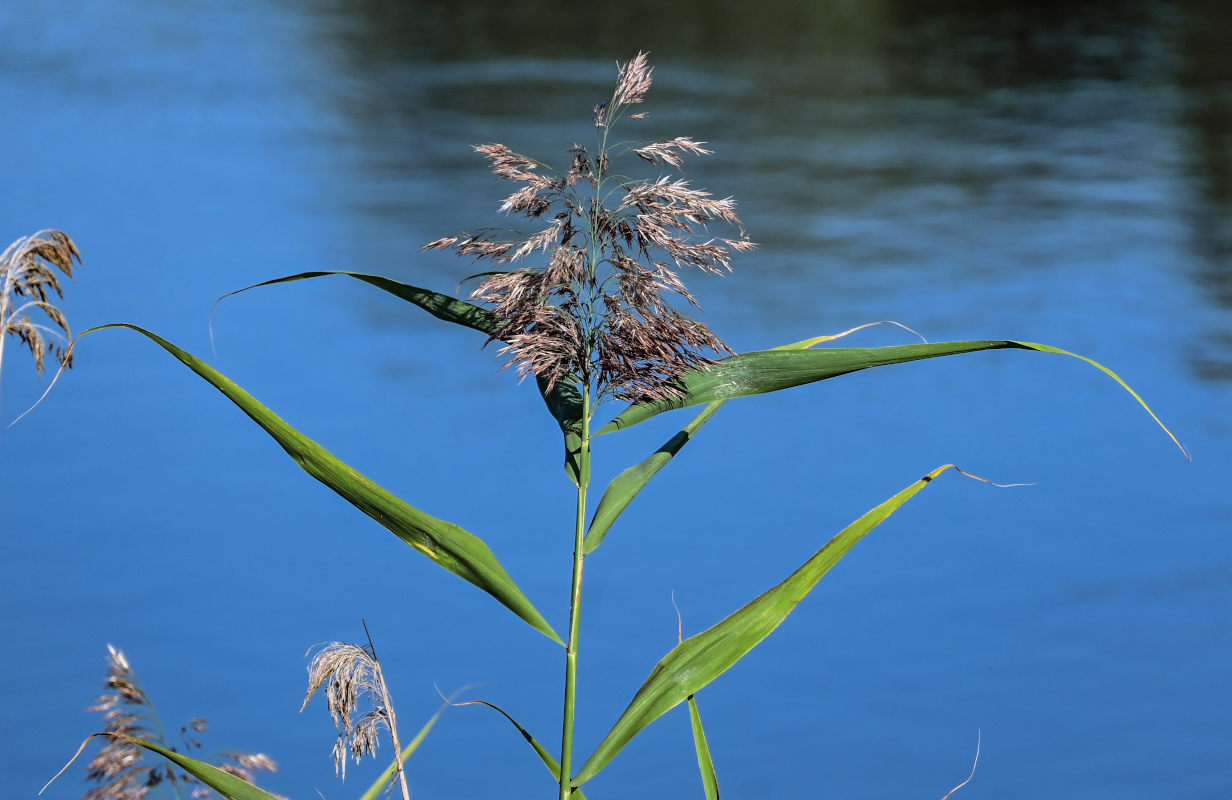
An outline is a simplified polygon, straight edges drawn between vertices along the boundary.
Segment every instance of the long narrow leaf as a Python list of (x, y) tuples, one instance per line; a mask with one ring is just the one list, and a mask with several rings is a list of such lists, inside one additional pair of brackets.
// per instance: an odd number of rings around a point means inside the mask
[(694, 743), (706, 800), (719, 800), (719, 791), (715, 769), (694, 694), (687, 698)]
[[(453, 705), (463, 706), (468, 705), (480, 705), (494, 710), (506, 718), (517, 730), (538, 755), (551, 774), (554, 780), (560, 781), (560, 764), (552, 754), (524, 727), (511, 715), (500, 707), (487, 701), (475, 700), (455, 703)], [(585, 800), (585, 796), (580, 789), (575, 788), (570, 796), (579, 800)]]
[(722, 406), (725, 401), (712, 401), (694, 419), (650, 456), (637, 464), (625, 470), (610, 482), (598, 504), (584, 540), (584, 553), (589, 554), (599, 547), (612, 524), (641, 490), (692, 438), (697, 432)]
[[(383, 276), (349, 271), (334, 270), (330, 271), (310, 271), (268, 280), (230, 293), (219, 300), (260, 287), (320, 277), (338, 275), (350, 277), (377, 287), (425, 310), (440, 319), (491, 335), (498, 329), (501, 320), (495, 314), (479, 306), (427, 289), (403, 283)], [(566, 473), (576, 486), (579, 480), (577, 456), (580, 451), (581, 411), (581, 397), (575, 385), (559, 381), (549, 392), (545, 382), (539, 381), (539, 388), (549, 411), (560, 426), (564, 437)]]
[(374, 286), (418, 306), (440, 319), (489, 334), (498, 328), (499, 318), (491, 312), (479, 306), (427, 289), (403, 283), (383, 276), (349, 271), (334, 270), (330, 271), (309, 271), (267, 280), (229, 293), (218, 300), (261, 287), (313, 278), (337, 275), (347, 276)]
[(204, 362), (153, 333), (131, 324), (115, 323), (94, 328), (90, 331), (114, 327), (130, 328), (152, 340), (220, 391), (269, 434), (305, 471), (433, 561), (487, 592), (537, 630), (557, 642), (564, 644), (545, 619), (518, 587), (483, 541), (454, 524), (436, 518), (412, 506), (361, 474), (280, 418), (240, 387)]
[(953, 464), (938, 468), (866, 513), (834, 537), (789, 577), (709, 629), (684, 640), (658, 663), (626, 709), (572, 781), (576, 787), (595, 776), (634, 736), (659, 717), (704, 687), (732, 666), (777, 628), (829, 570), (857, 542)]
[(997, 349), (1022, 349), (1071, 356), (1091, 364), (1112, 378), (1135, 398), (1189, 458), (1189, 454), (1172, 433), (1137, 394), (1114, 372), (1089, 358), (1046, 345), (1008, 340), (985, 340), (918, 344), (876, 348), (840, 348), (816, 350), (784, 350), (756, 351), (729, 357), (706, 369), (693, 372), (685, 378), (687, 393), (683, 398), (667, 402), (630, 405), (595, 434), (598, 435), (624, 429), (664, 412), (688, 406), (776, 391), (823, 380), (865, 369), (931, 358)]
[[(722, 406), (725, 400), (716, 400), (708, 403), (696, 417), (649, 457), (622, 472), (609, 484), (600, 500), (587, 532), (584, 544), (584, 553), (589, 554), (599, 546), (613, 523), (645, 485), (689, 442), (693, 439), (702, 426), (706, 424)], [(896, 322), (881, 321), (861, 325), (836, 334), (823, 335), (775, 348), (771, 350), (806, 350), (819, 344), (841, 338), (874, 325), (892, 324), (907, 330), (912, 330)]]
[(181, 754), (151, 742), (113, 732), (103, 732), (88, 737), (67, 765), (41, 790), (40, 794), (73, 763), (90, 740), (97, 736), (109, 736), (125, 740), (167, 758), (185, 771), (229, 800), (280, 800), (276, 796), (217, 767)]

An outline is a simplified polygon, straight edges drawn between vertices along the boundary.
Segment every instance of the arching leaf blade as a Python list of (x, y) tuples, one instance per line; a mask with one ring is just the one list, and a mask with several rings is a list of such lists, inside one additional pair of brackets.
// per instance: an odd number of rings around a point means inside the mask
[[(489, 310), (456, 298), (379, 275), (340, 270), (320, 270), (303, 272), (261, 282), (229, 293), (219, 300), (260, 287), (314, 278), (338, 275), (349, 277), (370, 284), (419, 307), (440, 319), (491, 335), (499, 329), (500, 319)], [(575, 385), (567, 382), (559, 382), (549, 390), (545, 381), (538, 382), (541, 394), (551, 414), (561, 428), (564, 437), (566, 473), (576, 486), (578, 479), (578, 457), (581, 445), (580, 435), (581, 397)]]
[[(624, 471), (609, 483), (592, 518), (584, 543), (584, 553), (589, 554), (599, 546), (613, 523), (641, 490), (696, 434), (726, 401), (716, 400), (708, 403), (696, 417), (655, 452), (641, 462)], [(887, 321), (880, 321), (861, 325), (836, 334), (828, 334), (777, 347), (771, 350), (806, 350), (822, 343), (835, 340), (875, 325), (892, 324), (910, 331), (899, 323)]]
[(1192, 461), (1192, 457), (1188, 450), (1154, 412), (1140, 395), (1125, 382), (1119, 375), (1099, 362), (1082, 355), (1047, 345), (1036, 343), (1020, 342), (1030, 348), (1042, 352), (1062, 355), (1072, 357), (1083, 361), (1101, 371), (1112, 379), (1134, 398), (1176, 445), (1188, 461)]
[(576, 787), (595, 776), (634, 736), (659, 717), (704, 687), (732, 666), (777, 628), (829, 570), (862, 538), (952, 465), (943, 465), (866, 513), (834, 537), (786, 579), (710, 628), (685, 640), (666, 655), (652, 671), (629, 705), (572, 781)]
[(89, 741), (97, 736), (104, 736), (122, 739), (166, 758), (191, 775), (229, 800), (279, 800), (278, 797), (213, 765), (181, 754), (155, 743), (116, 732), (101, 732), (88, 737), (68, 764), (41, 790), (40, 794), (66, 770), (81, 753)]
[(1017, 349), (1065, 355), (1081, 359), (1104, 372), (1130, 393), (1189, 458), (1188, 452), (1141, 398), (1113, 371), (1089, 358), (1046, 345), (1008, 340), (981, 340), (903, 345), (877, 348), (836, 348), (812, 350), (781, 350), (755, 351), (726, 358), (705, 369), (690, 373), (685, 379), (687, 393), (683, 398), (667, 402), (630, 405), (594, 435), (598, 435), (627, 428), (664, 412), (693, 405), (771, 392), (815, 382), (866, 369), (932, 358), (990, 350)]
[(151, 742), (116, 734), (110, 734), (126, 739), (132, 743), (158, 754), (171, 761), (194, 777), (212, 788), (230, 800), (278, 800), (275, 796), (231, 774), (205, 762), (197, 760)]
[(246, 391), (204, 362), (149, 331), (128, 323), (114, 323), (93, 328), (86, 332), (116, 327), (134, 330), (150, 339), (216, 388), (270, 435), (301, 468), (428, 558), (491, 595), (534, 628), (558, 643), (564, 643), (540, 613), (518, 587), (483, 541), (458, 526), (434, 517), (407, 503), (354, 469), (280, 418)]
[[(490, 702), (478, 700), (455, 703), (454, 705), (479, 705), (492, 709), (500, 714), (515, 727), (540, 758), (558, 784), (560, 780), (560, 765), (554, 756), (523, 726), (511, 715), (500, 707)], [(580, 789), (575, 788), (570, 796), (579, 800), (585, 800), (585, 796)]]
[(318, 270), (298, 273), (268, 280), (231, 292), (221, 298), (218, 302), (229, 297), (261, 287), (335, 275), (346, 276), (370, 284), (419, 307), (440, 319), (485, 333), (490, 334), (499, 327), (499, 318), (487, 309), (437, 292), (408, 284), (384, 276), (343, 270)]

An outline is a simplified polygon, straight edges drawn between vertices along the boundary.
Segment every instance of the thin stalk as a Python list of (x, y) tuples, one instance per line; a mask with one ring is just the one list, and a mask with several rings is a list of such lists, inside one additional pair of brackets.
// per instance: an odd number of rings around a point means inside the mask
[(565, 694), (563, 707), (562, 736), (559, 781), (559, 800), (567, 800), (571, 792), (572, 759), (580, 618), (580, 605), (584, 556), (583, 551), (583, 541), (585, 532), (586, 496), (590, 475), (590, 388), (588, 380), (583, 386), (582, 429), (579, 459), (579, 474), (575, 526), (575, 537), (570, 602), (570, 615), (566, 654)]
[(396, 768), (400, 782), (400, 787), (404, 800), (410, 800), (410, 795), (406, 777), (401, 746), (399, 740), (392, 699), (388, 690), (372, 638), (365, 620), (361, 620), (369, 643), (369, 647), (376, 665), (375, 673), (378, 680), (385, 712), (388, 717), (389, 728), (393, 745)]

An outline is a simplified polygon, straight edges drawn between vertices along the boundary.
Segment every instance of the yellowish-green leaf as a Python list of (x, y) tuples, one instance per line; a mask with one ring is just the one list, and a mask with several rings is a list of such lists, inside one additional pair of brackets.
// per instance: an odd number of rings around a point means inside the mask
[[(714, 415), (726, 400), (716, 400), (707, 403), (705, 407), (692, 421), (643, 461), (627, 469), (610, 482), (599, 502), (587, 532), (584, 544), (584, 553), (589, 554), (599, 546), (613, 523), (641, 490), (697, 433)], [(836, 334), (823, 335), (771, 349), (776, 350), (805, 350), (822, 343), (835, 340), (869, 327), (882, 324), (891, 324), (910, 330), (895, 322), (875, 322), (864, 324)]]
[(629, 741), (649, 724), (724, 673), (779, 626), (828, 571), (861, 539), (938, 476), (954, 465), (945, 465), (934, 470), (899, 493), (867, 512), (834, 537), (786, 579), (710, 628), (685, 640), (666, 655), (653, 670), (626, 709), (572, 781), (572, 785), (579, 786), (597, 774)]
[(588, 554), (598, 548), (613, 523), (654, 475), (658, 473), (722, 406), (725, 401), (715, 401), (708, 404), (692, 421), (665, 443), (653, 454), (637, 464), (625, 470), (610, 482), (599, 502), (584, 540), (584, 553)]
[(687, 699), (695, 747), (706, 800), (719, 800), (719, 791), (715, 769), (694, 694), (690, 695)]
[(684, 397), (667, 402), (630, 405), (598, 431), (598, 435), (624, 429), (664, 412), (693, 405), (771, 392), (828, 379), (860, 370), (932, 358), (997, 349), (1021, 349), (1076, 357), (1104, 372), (1134, 397), (1177, 445), (1188, 458), (1188, 452), (1141, 398), (1114, 372), (1091, 359), (1054, 347), (1035, 343), (1005, 340), (985, 340), (918, 344), (876, 348), (840, 348), (813, 350), (775, 350), (751, 352), (728, 357), (708, 368), (690, 373), (685, 379), (686, 393)]
[(246, 391), (207, 364), (155, 334), (131, 324), (115, 323), (90, 330), (117, 327), (129, 328), (149, 338), (217, 389), (267, 432), (301, 468), (431, 560), (488, 593), (537, 630), (558, 643), (564, 643), (545, 619), (518, 587), (483, 541), (458, 526), (434, 517), (407, 503), (354, 469), (280, 418)]

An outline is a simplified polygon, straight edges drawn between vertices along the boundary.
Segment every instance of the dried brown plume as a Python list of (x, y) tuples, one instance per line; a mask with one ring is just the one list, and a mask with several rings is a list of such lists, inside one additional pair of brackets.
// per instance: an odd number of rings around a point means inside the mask
[[(55, 300), (64, 297), (58, 272), (72, 279), (74, 261), (81, 264), (81, 256), (74, 242), (67, 234), (57, 230), (44, 230), (13, 242), (0, 256), (0, 366), (2, 366), (4, 344), (9, 334), (14, 335), (31, 351), (39, 374), (43, 371), (45, 355), (51, 353), (66, 367), (71, 366), (71, 356), (61, 341), (67, 342), (70, 333), (66, 317), (55, 304)], [(51, 324), (36, 322), (29, 314), (38, 310)]]
[[(681, 395), (683, 374), (713, 363), (710, 355), (732, 352), (708, 327), (679, 311), (668, 299), (673, 295), (699, 307), (676, 271), (683, 266), (718, 275), (731, 270), (731, 255), (755, 247), (746, 237), (731, 197), (719, 199), (681, 179), (666, 175), (637, 179), (611, 172), (614, 160), (631, 153), (652, 166), (680, 169), (686, 157), (712, 154), (689, 136), (610, 149), (607, 137), (620, 119), (642, 119), (645, 113), (628, 114), (631, 106), (642, 103), (653, 81), (647, 53), (618, 66), (617, 85), (610, 99), (593, 109), (598, 141), (593, 153), (578, 143), (569, 148), (570, 166), (563, 174), (504, 145), (492, 143), (475, 146), (496, 176), (523, 184), (502, 203), (500, 211), (547, 222), (545, 227), (516, 239), (491, 231), (447, 237), (426, 244), (424, 249), (447, 249), (508, 267), (485, 278), (471, 298), (489, 304), (503, 322), (489, 339), (505, 342), (501, 350), (524, 378), (531, 373), (552, 385), (562, 380), (590, 386), (596, 398), (611, 397), (634, 402), (651, 402)], [(713, 222), (735, 230), (735, 237), (719, 237), (707, 232)], [(534, 257), (540, 264), (522, 266)]]
[[(150, 741), (180, 752), (203, 748), (197, 735), (206, 732), (207, 720), (196, 717), (180, 729), (180, 746), (167, 741), (152, 702), (140, 684), (124, 653), (108, 644), (106, 690), (88, 710), (103, 713), (108, 742), (87, 765), (87, 779), (98, 784), (83, 796), (83, 800), (142, 800), (153, 788), (166, 784), (175, 788), (174, 796), (180, 796), (180, 786), (189, 787), (193, 798), (218, 798), (217, 794), (211, 789), (130, 741), (128, 737)], [(254, 771), (276, 771), (276, 764), (265, 754), (225, 751), (217, 754), (209, 763), (254, 785)]]
[(316, 691), (324, 687), (328, 710), (339, 733), (333, 751), (336, 773), (345, 780), (348, 752), (358, 764), (365, 754), (375, 755), (382, 727), (390, 732), (395, 752), (396, 770), (404, 800), (411, 800), (405, 773), (393, 705), (374, 647), (369, 639), (368, 647), (334, 641), (323, 646), (312, 659), (309, 666), (309, 685), (301, 710), (306, 707)]

